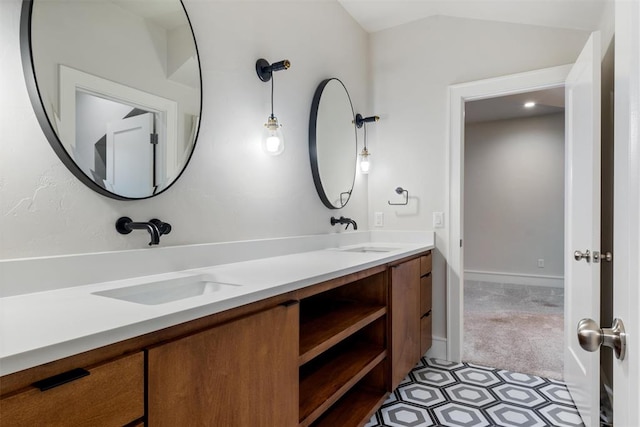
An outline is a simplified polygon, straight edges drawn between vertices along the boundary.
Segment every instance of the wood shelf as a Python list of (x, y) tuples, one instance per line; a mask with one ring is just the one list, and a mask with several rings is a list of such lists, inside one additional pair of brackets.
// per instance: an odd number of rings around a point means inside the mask
[(314, 421), (386, 357), (387, 351), (379, 346), (361, 342), (357, 342), (349, 349), (342, 349), (331, 357), (325, 358), (317, 363), (313, 371), (300, 378), (300, 427), (308, 426)]
[(357, 426), (365, 424), (388, 397), (389, 392), (382, 391), (367, 387), (357, 385), (348, 392), (321, 417), (313, 424), (313, 427)]
[(302, 319), (300, 329), (300, 351), (299, 364), (302, 365), (386, 314), (387, 310), (384, 305), (364, 304), (351, 301), (342, 301), (331, 304), (331, 309), (313, 312)]

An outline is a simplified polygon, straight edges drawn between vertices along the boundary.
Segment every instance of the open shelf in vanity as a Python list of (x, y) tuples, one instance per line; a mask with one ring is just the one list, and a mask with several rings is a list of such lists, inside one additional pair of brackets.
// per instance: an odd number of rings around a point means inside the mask
[(370, 416), (386, 396), (388, 390), (385, 372), (387, 360), (387, 315), (388, 281), (384, 271), (300, 299), (300, 353), (299, 357), (300, 373), (300, 426), (336, 425), (334, 420), (348, 416), (358, 424)]

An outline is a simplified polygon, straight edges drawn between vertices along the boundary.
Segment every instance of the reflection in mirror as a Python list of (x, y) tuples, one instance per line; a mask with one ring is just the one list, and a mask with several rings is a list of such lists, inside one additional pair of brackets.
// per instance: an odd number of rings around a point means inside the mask
[(84, 183), (101, 194), (117, 199), (137, 199), (151, 197), (167, 189), (180, 175), (190, 159), (198, 132), (201, 103), (200, 67), (195, 42), (188, 18), (180, 0), (24, 0), (21, 33), (23, 62), (27, 87), (39, 121), (53, 148), (69, 169)]
[(309, 147), (312, 172), (316, 189), (322, 202), (330, 209), (338, 209), (343, 207), (347, 204), (352, 193), (356, 170), (357, 150), (356, 130), (354, 122), (354, 113), (350, 97), (346, 88), (339, 79), (331, 78), (320, 83), (313, 98), (310, 120), (309, 135)]

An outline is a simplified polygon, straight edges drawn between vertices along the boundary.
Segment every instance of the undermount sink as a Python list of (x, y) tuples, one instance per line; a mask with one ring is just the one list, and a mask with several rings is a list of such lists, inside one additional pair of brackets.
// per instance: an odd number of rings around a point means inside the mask
[(389, 252), (397, 250), (397, 248), (381, 247), (370, 247), (366, 246), (368, 247), (359, 247), (347, 249), (343, 249), (344, 252), (353, 252), (374, 253), (382, 253)]
[(126, 287), (92, 293), (95, 295), (117, 299), (145, 305), (157, 305), (176, 301), (188, 298), (210, 294), (226, 290), (230, 290), (238, 287), (239, 285), (220, 283), (212, 281), (210, 276), (204, 274), (191, 276), (181, 277)]

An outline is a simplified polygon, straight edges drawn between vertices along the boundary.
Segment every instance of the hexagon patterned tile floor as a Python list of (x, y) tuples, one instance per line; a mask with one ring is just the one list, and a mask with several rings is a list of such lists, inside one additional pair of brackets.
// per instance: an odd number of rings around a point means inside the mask
[(564, 383), (560, 381), (466, 363), (456, 363), (435, 359), (423, 358), (364, 427), (426, 427), (430, 426), (469, 427), (497, 426), (508, 427), (543, 427), (547, 426), (570, 427), (584, 426)]

